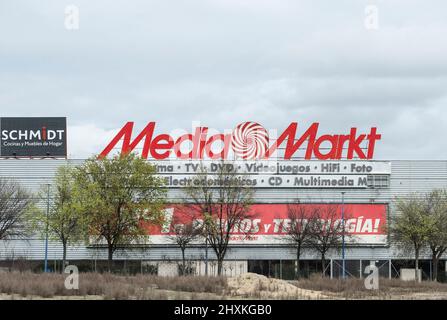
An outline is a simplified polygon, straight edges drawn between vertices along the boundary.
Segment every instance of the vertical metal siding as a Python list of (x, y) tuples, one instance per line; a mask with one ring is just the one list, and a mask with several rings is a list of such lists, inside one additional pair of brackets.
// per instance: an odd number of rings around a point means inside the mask
[[(405, 196), (415, 192), (420, 193), (427, 192), (434, 188), (447, 188), (447, 161), (421, 161), (399, 160), (392, 162), (392, 171), (389, 189), (366, 189), (346, 190), (345, 202), (358, 203), (390, 203), (390, 215), (396, 214), (391, 201), (398, 196)], [(0, 176), (15, 179), (32, 192), (37, 192), (43, 184), (51, 182), (58, 167), (62, 165), (80, 165), (84, 160), (22, 159), (1, 159), (0, 164)], [(318, 202), (341, 202), (341, 191), (332, 189), (304, 189), (282, 188), (280, 189), (257, 189), (255, 193), (255, 201), (261, 203), (279, 203), (292, 201), (298, 197), (301, 201)], [(44, 256), (44, 241), (37, 239), (0, 241), (0, 259), (23, 257), (30, 259), (42, 260)], [(238, 247), (230, 248), (227, 258), (236, 260), (257, 259), (294, 259), (294, 253), (291, 249), (282, 247), (256, 246)], [(116, 259), (149, 259), (158, 260), (166, 258), (171, 259), (180, 259), (180, 250), (174, 246), (155, 246), (148, 249), (142, 250), (138, 249), (118, 251), (116, 255)], [(391, 247), (358, 247), (349, 249), (347, 253), (347, 259), (378, 259), (401, 258), (405, 257), (391, 243)], [(106, 259), (106, 250), (90, 248), (81, 245), (69, 248), (68, 259)], [(49, 249), (49, 259), (61, 259), (62, 249), (59, 243), (50, 242)], [(172, 201), (178, 201), (183, 198), (180, 189), (170, 189), (168, 195)], [(204, 248), (191, 248), (187, 254), (192, 257), (200, 258), (204, 256)], [(316, 258), (314, 252), (304, 251), (303, 259), (311, 259)], [(338, 253), (333, 252), (327, 258), (338, 258)], [(209, 257), (213, 257), (212, 249)]]

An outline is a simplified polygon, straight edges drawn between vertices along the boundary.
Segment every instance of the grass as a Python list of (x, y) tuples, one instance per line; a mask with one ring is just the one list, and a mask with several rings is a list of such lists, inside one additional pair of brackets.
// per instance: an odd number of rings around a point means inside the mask
[[(256, 283), (253, 291), (241, 296), (232, 291), (225, 277), (205, 277), (201, 276), (165, 277), (150, 275), (124, 276), (115, 274), (83, 273), (79, 274), (79, 290), (67, 290), (64, 285), (67, 274), (48, 274), (25, 272), (9, 272), (0, 274), (0, 294), (5, 294), (13, 298), (24, 298), (31, 299), (39, 297), (48, 298), (65, 296), (70, 297), (106, 299), (131, 299), (154, 300), (179, 299), (221, 299), (241, 297), (251, 299), (303, 299), (310, 299), (309, 295), (303, 295), (299, 292), (292, 295), (284, 291), (284, 287), (274, 280), (264, 283)], [(425, 281), (420, 283), (413, 281), (404, 282), (398, 279), (391, 279), (379, 278), (379, 290), (365, 290), (364, 280), (351, 278), (344, 280), (324, 278), (316, 274), (307, 279), (288, 282), (302, 289), (317, 291), (317, 295), (312, 299), (409, 299), (432, 298), (447, 299), (447, 284)]]
[(430, 281), (424, 281), (420, 282), (414, 281), (404, 281), (397, 279), (379, 278), (379, 290), (368, 290), (365, 288), (364, 279), (353, 278), (349, 278), (345, 280), (324, 278), (317, 274), (313, 274), (310, 278), (291, 282), (300, 288), (309, 290), (320, 291), (344, 298), (352, 298), (356, 299), (376, 297), (379, 298), (390, 298), (397, 297), (401, 295), (408, 295), (422, 293), (447, 293), (447, 284)]
[[(11, 273), (0, 273), (0, 293), (11, 295), (16, 294), (23, 297), (38, 296), (46, 298), (50, 298), (56, 296), (102, 296), (106, 299), (167, 299), (171, 297), (165, 291), (171, 291), (195, 293), (210, 293), (219, 295), (223, 294), (226, 288), (226, 279), (222, 277), (201, 277), (197, 276), (179, 277), (161, 277), (149, 275), (129, 276), (122, 276), (110, 274), (82, 273), (79, 276), (79, 290), (67, 290), (64, 284), (66, 275), (62, 274), (41, 274), (26, 272), (22, 273), (16, 272)], [(193, 294), (189, 295), (193, 298)]]

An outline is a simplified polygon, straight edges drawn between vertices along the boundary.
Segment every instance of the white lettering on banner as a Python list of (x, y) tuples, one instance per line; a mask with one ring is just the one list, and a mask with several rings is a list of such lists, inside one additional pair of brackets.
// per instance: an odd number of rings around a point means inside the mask
[(164, 233), (169, 233), (172, 219), (174, 213), (174, 209), (173, 208), (169, 208), (164, 210), (165, 214), (164, 215), (164, 222), (162, 226), (161, 232)]
[(48, 158), (66, 158), (67, 154), (66, 137), (66, 118), (62, 117), (0, 117), (0, 158), (35, 158), (39, 157)]
[[(274, 243), (284, 243), (285, 236), (293, 224), (293, 219), (289, 217), (289, 204), (258, 204), (251, 205), (247, 216), (239, 223), (230, 228), (230, 242), (235, 243), (251, 243), (255, 244)], [(385, 229), (387, 209), (387, 204), (358, 204), (346, 203), (344, 207), (346, 233), (350, 236), (345, 240), (351, 244), (358, 243), (383, 244), (387, 236)], [(173, 220), (177, 226), (188, 223), (199, 226), (203, 224), (203, 218), (199, 208), (185, 204), (176, 204), (166, 208), (165, 214), (170, 213), (167, 218), (170, 228), (152, 226), (149, 232), (151, 240), (160, 241), (166, 236), (175, 234), (172, 224)], [(320, 223), (322, 229), (342, 224), (342, 212), (339, 204), (327, 204), (303, 203), (292, 205), (296, 208), (301, 208), (304, 215), (311, 216), (315, 209), (321, 212)], [(215, 217), (216, 226), (227, 226), (226, 217)], [(329, 209), (335, 210), (335, 216), (325, 216)], [(309, 221), (304, 216), (303, 220), (299, 219), (300, 223), (305, 224)], [(174, 208), (173, 216), (170, 210)]]
[[(287, 244), (286, 234), (293, 224), (288, 212), (290, 204), (286, 203), (267, 204), (263, 203), (255, 203), (250, 206), (248, 214), (241, 222), (231, 227), (230, 231), (230, 244), (276, 244), (283, 245)], [(376, 245), (384, 245), (387, 241), (386, 227), (388, 204), (369, 204), (345, 203), (344, 208), (346, 234), (350, 236), (345, 239), (349, 245), (361, 245), (365, 244)], [(165, 219), (163, 225), (145, 223), (143, 227), (147, 230), (147, 234), (134, 243), (168, 244), (173, 242), (171, 236), (175, 235), (176, 227), (191, 223), (198, 227), (203, 225), (203, 215), (200, 209), (193, 205), (183, 204), (172, 204), (164, 209)], [(314, 203), (303, 203), (293, 205), (302, 208), (305, 215), (310, 215), (317, 210), (322, 213), (320, 220), (322, 229), (341, 224), (341, 209), (340, 204)], [(214, 217), (217, 226), (228, 226), (225, 216), (221, 219)], [(336, 210), (336, 216), (324, 216), (330, 207)], [(195, 240), (194, 244), (203, 245), (203, 238)], [(307, 218), (303, 218), (303, 224), (307, 223)], [(91, 244), (96, 241), (92, 237)]]
[[(35, 131), (31, 130), (2, 130), (2, 140), (13, 140), (11, 141), (20, 140), (43, 140), (42, 134), (40, 129)], [(62, 140), (64, 135), (65, 130), (46, 130), (46, 136), (45, 140), (53, 140), (57, 139)]]

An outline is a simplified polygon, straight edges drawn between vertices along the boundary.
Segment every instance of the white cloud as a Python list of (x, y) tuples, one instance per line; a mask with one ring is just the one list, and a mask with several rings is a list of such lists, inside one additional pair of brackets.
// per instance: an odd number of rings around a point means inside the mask
[(92, 124), (67, 126), (67, 132), (68, 154), (69, 158), (75, 158), (80, 159), (87, 158), (100, 153), (106, 147), (106, 142), (110, 141), (117, 132), (117, 130), (106, 130), (99, 128)]

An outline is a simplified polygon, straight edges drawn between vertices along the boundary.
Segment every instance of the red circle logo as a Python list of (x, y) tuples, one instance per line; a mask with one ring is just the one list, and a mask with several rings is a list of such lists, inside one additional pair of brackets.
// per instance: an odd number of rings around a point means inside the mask
[(232, 148), (236, 156), (246, 160), (260, 159), (266, 153), (269, 143), (269, 138), (267, 130), (262, 126), (255, 122), (245, 122), (238, 125), (234, 130), (232, 134)]

